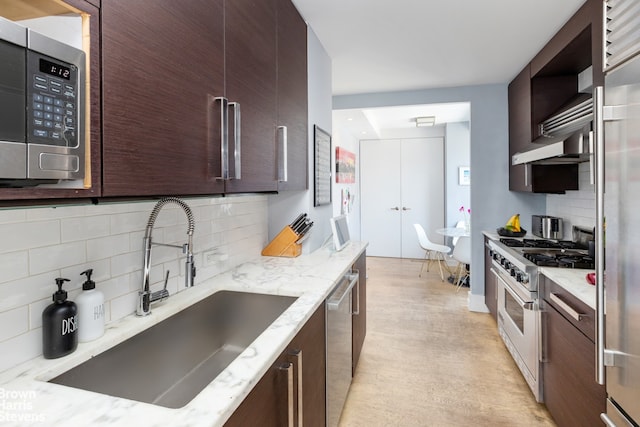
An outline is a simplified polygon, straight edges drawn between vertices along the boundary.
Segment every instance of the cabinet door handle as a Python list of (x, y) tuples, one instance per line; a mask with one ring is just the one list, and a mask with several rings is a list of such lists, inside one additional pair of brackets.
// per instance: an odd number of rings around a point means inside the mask
[(577, 321), (581, 321), (586, 315), (582, 313), (579, 313), (565, 302), (555, 293), (550, 293), (550, 300), (556, 304), (564, 310), (568, 314)]
[(411, 208), (403, 207), (402, 210), (405, 211), (411, 210)]
[(604, 172), (605, 168), (604, 149), (604, 90), (602, 86), (594, 87), (594, 108), (595, 160), (596, 217), (595, 236), (596, 247), (595, 252), (596, 274), (596, 379), (598, 384), (605, 385), (605, 366), (604, 362), (605, 352), (605, 303), (604, 280), (604, 195), (605, 185)]
[(294, 419), (294, 388), (293, 369), (293, 365), (291, 362), (287, 362), (280, 365), (278, 369), (282, 371), (286, 371), (287, 379), (287, 427), (294, 427), (295, 420)]
[(354, 315), (359, 315), (360, 313), (360, 287), (359, 274), (359, 270), (357, 269), (352, 269), (352, 273), (355, 277), (354, 276), (354, 280), (356, 280), (356, 286), (355, 284), (356, 290), (356, 310), (351, 314)]
[(278, 182), (288, 182), (288, 133), (287, 126), (278, 126), (277, 128), (279, 147), (280, 145), (280, 155), (281, 153), (280, 165), (278, 168)]
[(399, 211), (399, 207), (396, 206), (396, 207), (389, 208), (392, 210)]
[(240, 103), (236, 102), (230, 102), (229, 107), (233, 109), (234, 115), (234, 158), (234, 179), (241, 179), (241, 112)]
[(303, 394), (303, 353), (301, 349), (293, 349), (289, 351), (289, 355), (295, 358), (294, 362), (296, 367), (297, 375), (297, 402), (298, 422), (297, 427), (303, 427)]
[(228, 148), (228, 100), (224, 97), (216, 97), (215, 101), (220, 103), (220, 125), (221, 163), (221, 174), (217, 179), (227, 180), (229, 177)]

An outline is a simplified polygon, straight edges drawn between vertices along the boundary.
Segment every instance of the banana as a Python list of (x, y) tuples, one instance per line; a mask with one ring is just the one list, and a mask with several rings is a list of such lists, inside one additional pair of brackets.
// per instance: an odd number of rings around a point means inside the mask
[(515, 214), (510, 217), (506, 224), (504, 228), (507, 230), (514, 232), (519, 232), (521, 231), (519, 214)]

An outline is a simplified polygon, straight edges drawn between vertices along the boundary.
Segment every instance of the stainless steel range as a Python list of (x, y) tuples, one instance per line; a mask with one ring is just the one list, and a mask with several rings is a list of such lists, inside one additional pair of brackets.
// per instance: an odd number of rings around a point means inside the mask
[(488, 244), (492, 261), (491, 271), (496, 279), (498, 299), (498, 327), (500, 335), (523, 375), (538, 402), (542, 402), (541, 349), (541, 318), (538, 295), (538, 266), (566, 268), (594, 268), (594, 263), (583, 244), (570, 241), (555, 241), (539, 239), (503, 239), (498, 240), (489, 240)]

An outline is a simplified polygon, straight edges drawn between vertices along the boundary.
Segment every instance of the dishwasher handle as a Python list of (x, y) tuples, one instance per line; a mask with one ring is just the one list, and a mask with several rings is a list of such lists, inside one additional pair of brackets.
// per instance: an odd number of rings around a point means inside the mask
[[(331, 295), (327, 301), (328, 310), (333, 311), (337, 311), (340, 307), (345, 299), (350, 293), (353, 288), (358, 281), (359, 283), (359, 274), (352, 274), (350, 273), (343, 276), (343, 280), (342, 284), (338, 285)], [(348, 282), (344, 281), (348, 279)]]

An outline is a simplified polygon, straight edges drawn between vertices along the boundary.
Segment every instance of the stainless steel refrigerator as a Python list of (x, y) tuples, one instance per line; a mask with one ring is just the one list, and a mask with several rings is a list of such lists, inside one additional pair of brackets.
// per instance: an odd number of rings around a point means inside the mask
[(640, 3), (636, 0), (609, 0), (604, 2), (607, 19), (604, 98), (602, 88), (595, 89), (595, 125), (597, 149), (596, 162), (598, 169), (596, 188), (597, 198), (596, 256), (598, 288), (598, 358), (598, 381), (607, 383), (607, 413), (601, 415), (603, 422), (610, 427), (637, 426), (640, 421)]

